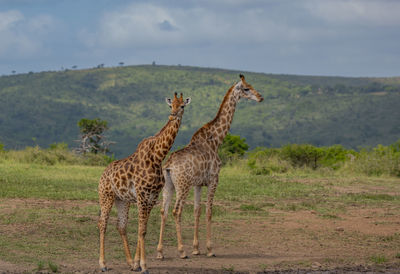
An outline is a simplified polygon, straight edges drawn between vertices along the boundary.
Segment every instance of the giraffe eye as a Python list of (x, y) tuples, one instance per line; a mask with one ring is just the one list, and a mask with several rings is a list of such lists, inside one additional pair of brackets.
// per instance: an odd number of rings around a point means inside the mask
[(245, 88), (244, 91), (248, 92), (250, 89), (249, 88)]
[(181, 106), (182, 110), (184, 107), (185, 106)]

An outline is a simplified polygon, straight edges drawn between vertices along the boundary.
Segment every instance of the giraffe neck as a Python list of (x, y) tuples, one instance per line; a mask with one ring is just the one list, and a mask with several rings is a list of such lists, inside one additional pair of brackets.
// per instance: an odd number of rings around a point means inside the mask
[(170, 118), (166, 125), (154, 136), (155, 140), (154, 139), (155, 142), (153, 151), (155, 158), (161, 162), (165, 158), (172, 146), (177, 135), (181, 122), (181, 118), (175, 118), (171, 119), (171, 115)]
[(233, 118), (237, 103), (239, 99), (239, 95), (234, 92), (234, 85), (228, 91), (225, 96), (221, 104), (218, 112), (216, 116), (213, 120), (206, 124), (195, 133), (192, 138), (191, 143), (206, 142), (210, 145), (211, 149), (216, 150), (222, 143), (230, 128)]

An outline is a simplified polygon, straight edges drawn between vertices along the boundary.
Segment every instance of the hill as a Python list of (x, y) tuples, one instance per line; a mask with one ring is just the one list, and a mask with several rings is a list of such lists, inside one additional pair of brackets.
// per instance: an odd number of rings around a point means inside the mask
[[(108, 121), (110, 128), (108, 134), (110, 139), (117, 142), (112, 148), (118, 158), (132, 153), (142, 138), (155, 134), (166, 123), (169, 110), (164, 101), (164, 97), (171, 97), (174, 92), (183, 92), (185, 97), (192, 97), (192, 103), (186, 110), (180, 131), (174, 146), (186, 145), (195, 130), (214, 117), (225, 93), (231, 85), (238, 80), (239, 71), (179, 66), (142, 66), (121, 67), (34, 73), (0, 77), (0, 142), (4, 144), (6, 149), (20, 148), (37, 144), (44, 147), (56, 142), (67, 142), (71, 148), (79, 135), (77, 121), (83, 118), (100, 118)], [(278, 75), (244, 72), (246, 78), (266, 99), (261, 103), (242, 101), (238, 106), (231, 129), (232, 133), (245, 137), (251, 148), (258, 146), (278, 146), (289, 143), (310, 143), (316, 145), (341, 144), (350, 148), (394, 143), (400, 136), (400, 78), (356, 78)]]

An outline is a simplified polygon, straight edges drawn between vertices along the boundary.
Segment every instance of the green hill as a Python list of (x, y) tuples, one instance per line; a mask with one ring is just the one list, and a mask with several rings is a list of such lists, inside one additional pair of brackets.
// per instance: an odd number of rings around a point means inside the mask
[[(239, 71), (177, 66), (130, 66), (124, 67), (33, 73), (0, 77), (0, 141), (8, 149), (20, 148), (37, 144), (43, 147), (55, 142), (67, 142), (70, 147), (77, 146), (74, 142), (78, 137), (77, 121), (83, 118), (100, 118), (108, 121), (110, 128), (108, 133), (109, 139), (118, 142), (111, 148), (119, 158), (132, 153), (142, 138), (155, 134), (166, 123), (169, 110), (163, 98), (172, 96), (174, 92), (183, 92), (185, 97), (192, 97), (192, 102), (185, 112), (183, 122), (175, 144), (177, 146), (187, 143), (195, 130), (214, 117), (225, 93), (231, 85), (239, 79)], [(232, 133), (244, 137), (252, 148), (259, 146), (278, 146), (289, 143), (310, 143), (316, 145), (342, 144), (347, 147), (365, 146), (392, 143), (400, 138), (400, 78), (355, 78), (279, 75), (244, 72), (247, 80), (266, 98), (262, 103), (242, 101), (238, 106), (231, 129)]]

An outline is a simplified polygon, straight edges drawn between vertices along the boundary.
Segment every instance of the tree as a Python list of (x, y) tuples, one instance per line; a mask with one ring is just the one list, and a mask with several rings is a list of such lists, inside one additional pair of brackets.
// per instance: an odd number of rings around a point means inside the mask
[(119, 62), (119, 65), (122, 66), (124, 65), (124, 62)]
[(106, 140), (104, 133), (108, 128), (107, 121), (97, 118), (92, 120), (84, 118), (78, 122), (78, 126), (81, 134), (79, 142), (80, 142), (80, 146), (75, 150), (79, 153), (84, 154), (88, 152), (97, 154), (98, 152), (105, 153), (110, 152), (109, 146), (114, 143)]
[(219, 149), (219, 155), (223, 163), (225, 163), (234, 158), (240, 157), (244, 155), (244, 153), (248, 150), (249, 146), (247, 145), (246, 140), (245, 138), (241, 138), (239, 135), (235, 135), (227, 134), (221, 145)]

